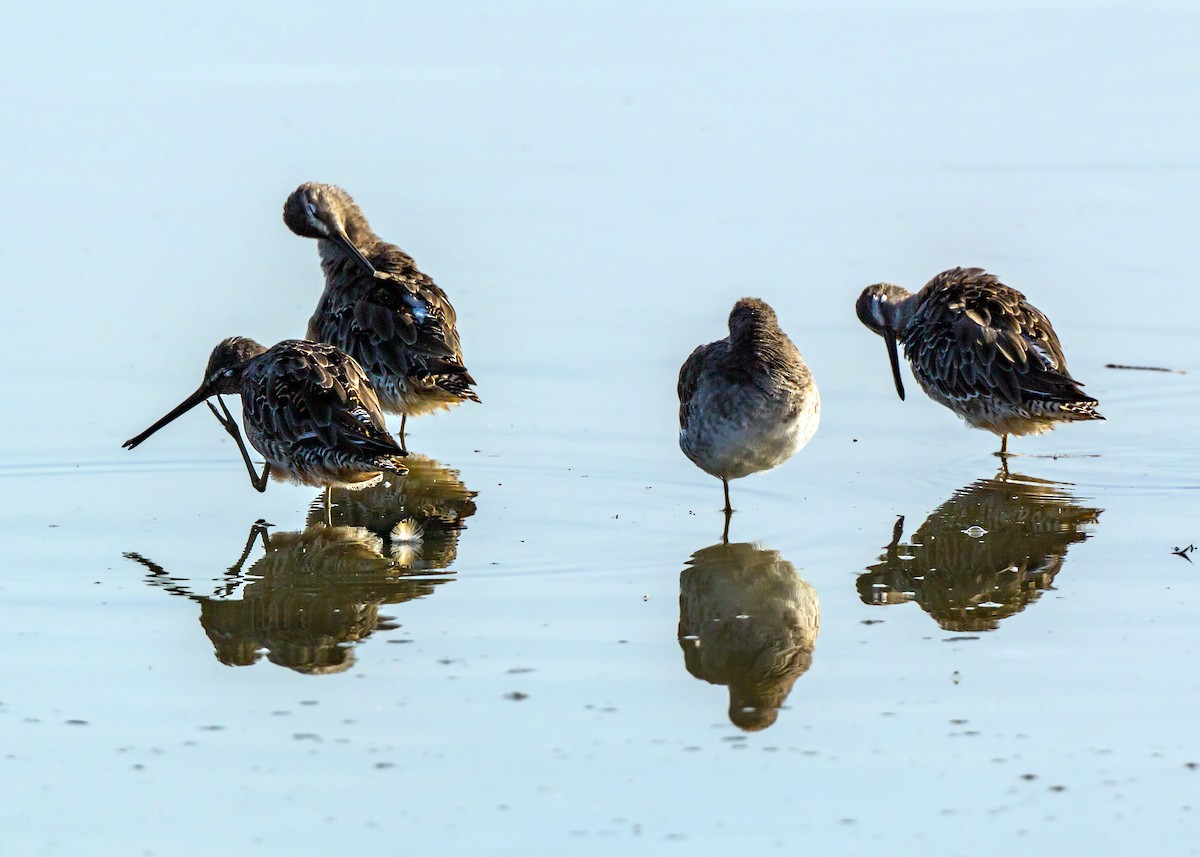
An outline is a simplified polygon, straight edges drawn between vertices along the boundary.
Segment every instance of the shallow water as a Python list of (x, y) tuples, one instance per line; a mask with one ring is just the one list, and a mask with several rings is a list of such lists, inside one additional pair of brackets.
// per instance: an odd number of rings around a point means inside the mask
[[(1192, 276), (1200, 169), (1196, 154), (1199, 14), (1188, 5), (927, 4), (899, 12), (890, 5), (644, 4), (587, 8), (536, 3), (351, 11), (209, 5), (203, 11), (44, 9), (10, 14), (0, 155), (11, 166), (3, 256), (9, 288), (8, 440), (0, 454), (8, 559), (0, 576), (0, 854), (317, 852), (398, 844), (427, 853), (716, 853), (735, 847), (818, 853), (1196, 853), (1200, 755), (1191, 712), (1200, 698), (1197, 566), (1170, 551), (1199, 541), (1200, 466)], [(257, 495), (226, 435), (201, 408), (130, 455), (118, 446), (194, 389), (212, 345), (235, 333), (270, 342), (300, 334), (321, 288), (315, 249), (279, 221), (285, 195), (308, 178), (347, 186), (384, 237), (399, 242), (450, 294), (483, 403), (410, 423), (410, 447), (424, 455), (420, 477), (339, 503), (326, 530), (309, 489), (277, 485)], [(886, 279), (913, 287), (953, 264), (987, 266), (1052, 317), (1070, 360), (1109, 420), (1013, 441), (1012, 475), (998, 474), (997, 443), (918, 394), (896, 399), (882, 342), (857, 323), (851, 305), (863, 285)], [(735, 483), (731, 547), (719, 549), (721, 488), (678, 453), (674, 375), (693, 346), (722, 336), (729, 306), (744, 293), (768, 299), (812, 366), (823, 400), (822, 426), (806, 450), (777, 471)], [(1172, 373), (1105, 369), (1108, 363), (1171, 367)]]

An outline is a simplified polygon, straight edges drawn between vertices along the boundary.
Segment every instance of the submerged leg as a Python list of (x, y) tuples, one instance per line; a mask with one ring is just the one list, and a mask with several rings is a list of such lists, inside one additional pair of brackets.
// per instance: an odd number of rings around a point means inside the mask
[(222, 398), (218, 395), (217, 400), (220, 405), (223, 416), (209, 401), (205, 402), (217, 419), (236, 442), (244, 462), (247, 468), (252, 485), (259, 492), (265, 492), (270, 472), (270, 463), (264, 462), (262, 474), (257, 474), (236, 422), (228, 410)]
[(729, 532), (731, 520), (732, 510), (728, 509), (724, 513), (724, 528), (722, 534), (722, 544), (728, 544), (729, 538)]

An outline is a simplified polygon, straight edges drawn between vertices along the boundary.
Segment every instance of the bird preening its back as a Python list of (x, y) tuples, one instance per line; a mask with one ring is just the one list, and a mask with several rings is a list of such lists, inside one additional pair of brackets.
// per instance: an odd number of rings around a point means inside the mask
[(729, 337), (696, 348), (680, 369), (677, 390), (679, 398), (680, 446), (685, 455), (702, 470), (722, 480), (725, 495), (726, 537), (730, 512), (728, 481), (779, 466), (807, 443), (815, 433), (819, 420), (820, 402), (816, 384), (798, 349), (778, 325), (776, 314), (768, 304), (758, 298), (743, 298), (734, 305), (729, 317)]
[[(268, 349), (248, 338), (234, 337), (221, 341), (212, 352), (202, 383), (188, 398), (145, 431), (122, 444), (131, 450), (164, 426), (216, 394), (222, 410), (208, 406), (237, 443), (255, 489), (264, 491), (268, 477), (327, 488), (331, 486), (364, 487), (380, 481), (383, 471), (399, 474), (407, 472), (399, 458), (405, 454), (387, 431), (376, 395), (356, 361), (331, 345), (290, 339)], [(266, 459), (262, 473), (257, 475), (232, 417), (218, 396), (240, 394), (247, 439)]]
[(929, 396), (963, 418), (970, 426), (986, 429), (1002, 437), (1001, 455), (1007, 454), (1007, 435), (1041, 434), (1061, 422), (1105, 419), (1097, 412), (1098, 401), (1082, 392), (1082, 384), (1070, 375), (1060, 342), (1048, 318), (1020, 293), (978, 268), (955, 268), (937, 275), (917, 294), (885, 282), (867, 287), (856, 302), (856, 313), (864, 325), (885, 338), (897, 392), (904, 399), (896, 343), (902, 344), (915, 378)]
[(326, 285), (308, 325), (308, 338), (337, 346), (358, 361), (373, 384), (384, 410), (402, 415), (401, 444), (407, 417), (447, 408), (467, 400), (478, 402), (474, 381), (464, 365), (454, 309), (444, 292), (398, 247), (379, 238), (349, 194), (336, 185), (303, 183), (288, 197), (283, 210), (284, 223), (297, 235), (317, 239)]

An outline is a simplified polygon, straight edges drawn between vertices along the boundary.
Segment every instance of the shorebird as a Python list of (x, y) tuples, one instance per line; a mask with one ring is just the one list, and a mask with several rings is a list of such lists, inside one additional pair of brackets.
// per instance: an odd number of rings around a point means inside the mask
[(805, 445), (815, 433), (819, 422), (820, 402), (817, 387), (798, 349), (780, 328), (771, 306), (758, 298), (743, 298), (734, 305), (729, 317), (729, 337), (696, 348), (680, 369), (677, 389), (680, 402), (680, 446), (685, 455), (701, 469), (723, 481), (727, 540), (730, 514), (729, 480), (777, 467)]
[[(363, 527), (380, 537), (394, 563), (393, 573), (427, 573), (451, 567), (456, 559), (459, 540), (469, 518), (477, 512), (474, 498), (478, 495), (463, 484), (457, 471), (423, 455), (410, 453), (404, 460), (408, 473), (398, 485), (379, 484), (364, 490), (350, 491), (335, 488), (332, 494), (334, 502), (331, 522), (333, 526)], [(323, 513), (322, 499), (318, 498), (310, 507), (305, 526), (317, 526)]]
[[(377, 631), (397, 627), (382, 611), (385, 605), (395, 605), (428, 596), (453, 577), (408, 576), (396, 574), (396, 561), (388, 556), (382, 538), (365, 528), (317, 524), (298, 532), (267, 533), (265, 525), (255, 524), (238, 561), (222, 575), (223, 583), (213, 595), (196, 592), (179, 572), (170, 572), (140, 553), (128, 552), (123, 555), (146, 568), (145, 583), (199, 604), (199, 622), (212, 644), (216, 657), (228, 666), (250, 666), (264, 657), (270, 662), (305, 674), (328, 674), (346, 671), (355, 664), (355, 646)], [(260, 535), (264, 552), (248, 568), (244, 567)]]
[(722, 543), (694, 552), (680, 578), (678, 638), (688, 672), (710, 683), (729, 687), (729, 720), (744, 731), (760, 731), (774, 723), (796, 680), (809, 669), (819, 630), (820, 604), (816, 590), (798, 574), (793, 564), (760, 544), (734, 544)]
[(1080, 383), (1070, 375), (1059, 340), (1048, 318), (1020, 293), (978, 268), (955, 268), (939, 274), (915, 294), (899, 286), (883, 283), (867, 287), (859, 297), (855, 308), (860, 322), (885, 339), (899, 398), (905, 397), (898, 361), (897, 342), (902, 343), (914, 376), (929, 397), (953, 411), (972, 427), (985, 429), (1002, 437), (999, 456), (1006, 457), (1008, 435), (1040, 434), (1063, 422), (1105, 419), (1097, 411), (1098, 401), (1082, 393)]
[(858, 594), (865, 604), (882, 606), (916, 601), (945, 631), (976, 632), (996, 629), (1002, 620), (1023, 610), (1051, 588), (1071, 546), (1089, 539), (1103, 509), (1087, 507), (1073, 497), (1069, 485), (1001, 471), (996, 477), (978, 480), (959, 489), (903, 541), (904, 516), (895, 521), (892, 537), (878, 563), (867, 568), (857, 581)]
[(352, 197), (339, 186), (309, 182), (299, 186), (288, 198), (283, 208), (283, 221), (296, 235), (317, 239), (326, 285), (308, 325), (307, 338), (335, 345), (357, 360), (373, 383), (384, 411), (401, 415), (400, 444), (404, 447), (407, 418), (451, 407), (467, 400), (480, 402), (472, 387), (475, 383), (464, 364), (454, 308), (442, 290), (400, 248), (377, 237)]
[[(200, 387), (183, 402), (143, 432), (122, 445), (132, 450), (154, 433), (214, 394), (222, 410), (206, 404), (237, 443), (255, 490), (265, 491), (268, 478), (325, 488), (327, 516), (331, 487), (364, 488), (380, 482), (384, 471), (401, 475), (407, 471), (398, 458), (406, 454), (387, 432), (376, 395), (357, 362), (331, 345), (288, 339), (268, 349), (248, 338), (230, 337), (213, 349)], [(240, 394), (247, 437), (265, 459), (262, 472), (257, 474), (236, 424), (220, 395)]]

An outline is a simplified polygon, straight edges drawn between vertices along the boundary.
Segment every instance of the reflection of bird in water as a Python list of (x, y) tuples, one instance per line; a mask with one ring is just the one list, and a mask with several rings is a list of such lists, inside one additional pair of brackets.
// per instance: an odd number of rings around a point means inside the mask
[[(292, 339), (267, 348), (248, 338), (230, 337), (217, 345), (211, 355), (202, 384), (193, 394), (148, 429), (122, 444), (132, 450), (155, 432), (213, 395), (217, 395), (221, 413), (209, 403), (209, 408), (236, 441), (255, 488), (264, 492), (269, 477), (325, 488), (327, 506), (330, 485), (359, 488), (381, 481), (383, 471), (399, 474), (406, 472), (398, 457), (405, 454), (387, 432), (376, 395), (356, 361), (332, 346)], [(241, 395), (247, 439), (266, 459), (261, 475), (256, 473), (235, 421), (218, 394)]]
[[(196, 595), (156, 564), (134, 552), (125, 555), (148, 568), (147, 582), (201, 604), (200, 620), (221, 662), (235, 667), (254, 664), (265, 650), (270, 661), (302, 673), (321, 674), (345, 671), (355, 662), (351, 645), (378, 631), (399, 627), (378, 613), (380, 604), (397, 604), (428, 595), (448, 578), (408, 578), (387, 553), (383, 539), (365, 528), (318, 525), (299, 533), (277, 533), (268, 537), (264, 526), (256, 525), (237, 564), (226, 573), (225, 595), (245, 579), (240, 600)], [(266, 553), (243, 573), (242, 566), (261, 534)]]
[(896, 342), (902, 343), (915, 378), (933, 400), (947, 407), (973, 427), (986, 429), (1002, 437), (1000, 456), (1007, 455), (1007, 435), (1041, 434), (1061, 422), (1105, 419), (1096, 411), (1098, 402), (1082, 392), (1080, 383), (1071, 376), (1059, 340), (1047, 316), (1027, 302), (1024, 295), (981, 270), (956, 268), (941, 273), (915, 294), (898, 286), (884, 283), (870, 286), (860, 295), (855, 309), (862, 323), (885, 339), (898, 395), (904, 399)]
[(897, 520), (892, 540), (880, 562), (858, 577), (857, 588), (865, 604), (884, 605), (916, 600), (945, 630), (975, 632), (996, 629), (1000, 620), (1019, 612), (1051, 586), (1063, 564), (1068, 547), (1089, 538), (1087, 526), (1095, 523), (1102, 510), (1080, 506), (1061, 484), (1014, 475), (976, 481), (958, 491), (930, 515), (905, 545), (900, 542), (904, 519)]
[(682, 365), (676, 386), (679, 400), (680, 448), (694, 464), (722, 481), (725, 499), (725, 536), (727, 541), (730, 514), (729, 480), (777, 467), (803, 447), (816, 432), (821, 406), (816, 384), (798, 349), (781, 329), (771, 306), (756, 298), (743, 298), (735, 304), (728, 319), (729, 337), (697, 347)]
[[(415, 571), (432, 571), (449, 566), (456, 558), (458, 540), (468, 518), (477, 511), (474, 499), (478, 493), (468, 489), (460, 480), (458, 472), (422, 455), (410, 454), (405, 460), (409, 473), (393, 484), (379, 484), (363, 490), (349, 491), (333, 489), (332, 523), (337, 526), (364, 528), (379, 536), (385, 545), (385, 550), (397, 567)], [(307, 525), (311, 526), (324, 517), (319, 499), (310, 509)]]
[(695, 552), (680, 576), (680, 616), (678, 635), (688, 671), (697, 678), (730, 688), (729, 719), (744, 731), (757, 731), (772, 726), (795, 681), (809, 669), (819, 628), (820, 609), (816, 590), (798, 575), (792, 563), (782, 559), (778, 552), (747, 543), (720, 544)]
[(377, 390), (384, 410), (402, 415), (400, 438), (403, 445), (407, 417), (433, 412), (468, 400), (478, 402), (473, 379), (464, 366), (454, 307), (440, 288), (415, 266), (413, 259), (396, 246), (379, 239), (350, 195), (338, 186), (308, 182), (299, 186), (287, 199), (283, 214), (286, 225), (297, 235), (317, 239), (326, 285), (308, 326), (308, 338), (336, 345), (358, 360)]

